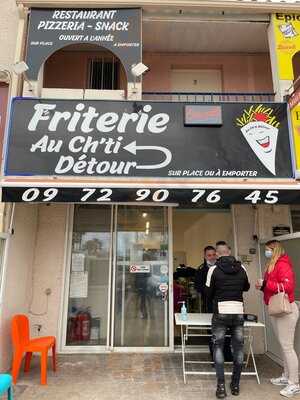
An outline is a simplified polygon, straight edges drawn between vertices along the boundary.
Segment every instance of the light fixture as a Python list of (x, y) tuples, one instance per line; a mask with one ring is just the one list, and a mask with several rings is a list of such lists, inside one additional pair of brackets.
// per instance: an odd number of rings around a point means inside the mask
[(149, 229), (150, 225), (150, 222), (148, 220), (146, 223), (146, 229)]
[(149, 70), (149, 68), (141, 62), (137, 64), (133, 64), (131, 68), (131, 72), (134, 77), (134, 84), (133, 88), (135, 92), (136, 90), (136, 82), (137, 78), (141, 77), (145, 72)]
[(145, 212), (143, 214), (142, 212), (142, 217), (145, 218), (146, 218), (148, 214)]
[(147, 71), (149, 70), (149, 67), (148, 67), (141, 62), (137, 64), (133, 64), (131, 70), (132, 75), (136, 77), (140, 77), (142, 75)]
[(27, 64), (23, 61), (21, 61), (14, 64), (13, 64), (12, 68), (14, 72), (18, 75), (21, 75), (25, 73), (29, 68)]
[(12, 68), (15, 74), (18, 75), (22, 75), (25, 81), (27, 82), (29, 91), (33, 91), (33, 88), (31, 83), (27, 77), (25, 73), (29, 68), (27, 64), (23, 61), (21, 61), (14, 64), (13, 64)]

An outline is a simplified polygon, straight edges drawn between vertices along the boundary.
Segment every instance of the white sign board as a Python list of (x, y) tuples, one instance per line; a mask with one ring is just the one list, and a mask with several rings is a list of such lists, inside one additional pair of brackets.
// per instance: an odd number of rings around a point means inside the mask
[(130, 265), (130, 273), (150, 273), (150, 265)]
[(72, 272), (71, 274), (70, 287), (70, 293), (69, 297), (72, 298), (87, 298), (88, 296), (88, 272)]
[(84, 265), (85, 255), (82, 253), (72, 253), (72, 271), (75, 272), (84, 272)]

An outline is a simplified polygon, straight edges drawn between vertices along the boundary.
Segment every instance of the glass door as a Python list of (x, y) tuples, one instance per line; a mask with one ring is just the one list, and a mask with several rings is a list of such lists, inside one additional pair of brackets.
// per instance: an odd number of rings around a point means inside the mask
[(169, 258), (168, 207), (151, 206), (99, 205), (86, 204), (74, 206), (73, 223), (70, 240), (70, 253), (65, 297), (66, 303), (63, 336), (63, 350), (73, 352), (94, 352), (106, 350), (113, 347), (132, 348), (144, 347), (151, 348), (169, 347)]
[(168, 230), (168, 211), (166, 207), (118, 206), (116, 214), (116, 241), (114, 270), (115, 274), (113, 343), (113, 347), (164, 347), (169, 346), (168, 301), (169, 277)]

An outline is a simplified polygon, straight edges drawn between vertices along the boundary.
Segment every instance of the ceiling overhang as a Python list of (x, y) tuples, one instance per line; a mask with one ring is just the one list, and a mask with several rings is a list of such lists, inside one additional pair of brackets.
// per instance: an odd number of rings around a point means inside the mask
[(185, 8), (208, 9), (225, 9), (223, 10), (234, 9), (251, 10), (255, 12), (274, 12), (278, 11), (289, 12), (300, 12), (300, 0), (281, 0), (280, 2), (277, 0), (258, 0), (256, 1), (250, 0), (196, 0), (117, 0), (104, 1), (98, 0), (89, 0), (89, 2), (82, 0), (16, 0), (16, 3), (28, 7), (58, 7), (65, 8), (69, 7), (74, 8), (78, 7), (83, 8), (98, 8), (105, 7), (109, 8), (124, 7), (141, 7), (144, 9), (155, 6), (164, 7), (163, 6), (181, 9)]

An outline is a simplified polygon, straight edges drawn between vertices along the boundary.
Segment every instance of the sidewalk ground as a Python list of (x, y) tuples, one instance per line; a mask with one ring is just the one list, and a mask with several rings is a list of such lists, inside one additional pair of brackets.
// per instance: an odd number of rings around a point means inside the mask
[[(215, 398), (215, 381), (214, 376), (206, 377), (190, 376), (186, 385), (183, 384), (181, 357), (180, 353), (170, 354), (129, 354), (112, 353), (108, 354), (86, 355), (58, 355), (58, 370), (56, 374), (51, 371), (49, 362), (48, 381), (48, 386), (40, 386), (39, 381), (39, 359), (34, 357), (31, 370), (27, 375), (22, 372), (14, 391), (16, 400), (155, 400), (206, 400)], [(279, 394), (280, 388), (272, 386), (269, 382), (270, 377), (277, 376), (281, 373), (278, 365), (265, 356), (257, 356), (257, 362), (261, 380), (261, 385), (257, 384), (255, 377), (242, 377), (240, 400), (274, 400), (282, 398)], [(195, 353), (192, 357), (196, 359), (200, 356)], [(232, 397), (228, 392), (228, 398)]]

